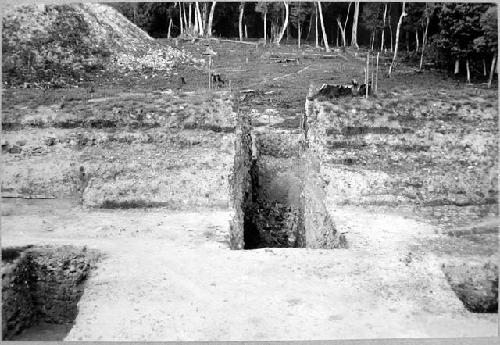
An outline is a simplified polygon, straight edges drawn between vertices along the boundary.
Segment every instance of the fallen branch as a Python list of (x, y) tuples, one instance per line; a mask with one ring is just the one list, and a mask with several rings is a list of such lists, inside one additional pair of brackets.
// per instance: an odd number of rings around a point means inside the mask
[(224, 39), (219, 39), (220, 42), (226, 42), (233, 43), (244, 44), (256, 46), (258, 45), (258, 43), (245, 41), (239, 41)]
[(19, 199), (55, 199), (55, 197), (53, 196), (49, 196), (35, 195), (31, 196), (25, 195), (16, 194), (12, 195), (6, 194), (8, 195), (2, 195), (2, 198)]
[(276, 77), (272, 79), (272, 81), (276, 81), (277, 80), (286, 78), (294, 74), (299, 74), (301, 73), (310, 67), (312, 65), (309, 65), (304, 68), (296, 72), (294, 72), (281, 76)]
[(270, 58), (273, 59), (283, 59), (287, 58), (282, 55), (291, 55), (298, 59), (298, 58), (311, 59), (319, 58), (320, 59), (333, 59), (339, 57), (340, 57), (348, 62), (348, 58), (347, 58), (341, 54), (322, 54), (314, 53), (297, 55), (296, 53), (286, 53), (284, 52), (279, 55), (275, 54), (271, 55)]
[(282, 59), (278, 58), (271, 58), (272, 61), (273, 59), (275, 63), (287, 63), (294, 62), (298, 64), (299, 64), (299, 59), (297, 58), (286, 58)]

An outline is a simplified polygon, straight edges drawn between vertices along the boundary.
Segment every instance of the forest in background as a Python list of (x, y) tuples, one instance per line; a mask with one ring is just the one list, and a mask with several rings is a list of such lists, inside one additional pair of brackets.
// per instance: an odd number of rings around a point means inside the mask
[(299, 46), (305, 42), (323, 47), (328, 51), (333, 47), (362, 47), (389, 54), (398, 49), (404, 62), (417, 64), (421, 70), (424, 66), (433, 66), (464, 77), (467, 81), (492, 79), (497, 61), (497, 6), (491, 3), (405, 3), (323, 2), (141, 2), (109, 3), (133, 22), (154, 37), (178, 37), (182, 38), (213, 37), (235, 38), (241, 40), (259, 40), (271, 44), (295, 44)]

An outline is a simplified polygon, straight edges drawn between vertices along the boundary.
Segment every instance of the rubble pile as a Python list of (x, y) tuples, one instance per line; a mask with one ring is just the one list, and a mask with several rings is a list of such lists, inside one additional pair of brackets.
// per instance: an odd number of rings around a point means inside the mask
[(188, 53), (175, 48), (160, 44), (114, 9), (104, 4), (87, 3), (51, 5), (28, 5), (6, 8), (3, 15), (2, 56), (2, 65), (4, 85), (8, 87), (63, 87), (94, 79), (108, 72), (119, 72), (150, 70), (168, 72), (178, 63), (193, 61)]

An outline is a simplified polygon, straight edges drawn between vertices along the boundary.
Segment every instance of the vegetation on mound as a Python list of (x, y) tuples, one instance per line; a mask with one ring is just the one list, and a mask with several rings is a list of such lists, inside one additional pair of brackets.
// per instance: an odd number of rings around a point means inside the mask
[(191, 61), (189, 54), (169, 46), (157, 44), (153, 39), (112, 8), (105, 5), (95, 4), (72, 4), (68, 5), (34, 5), (13, 7), (6, 10), (3, 17), (3, 33), (2, 37), (3, 55), (2, 63), (4, 84), (8, 87), (63, 87), (94, 79), (108, 72), (123, 72), (148, 69), (169, 72), (176, 63)]

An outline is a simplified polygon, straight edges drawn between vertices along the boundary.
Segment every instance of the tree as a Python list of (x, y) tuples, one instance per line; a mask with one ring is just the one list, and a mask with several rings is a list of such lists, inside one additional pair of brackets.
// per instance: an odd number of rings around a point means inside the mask
[(317, 3), (317, 6), (319, 13), (320, 22), (322, 30), (323, 38), (324, 45), (327, 52), (331, 52), (331, 50), (328, 44), (328, 42), (327, 35), (325, 30), (323, 16), (321, 3), (319, 0)]
[(199, 2), (195, 2), (195, 20), (197, 24), (196, 23), (197, 30), (198, 28), (197, 32), (199, 36), (203, 36), (204, 34), (204, 27), (202, 17), (199, 6)]
[[(493, 55), (488, 80), (488, 87), (491, 87), (496, 64), (498, 64), (497, 60), (498, 52), (498, 30), (497, 7), (498, 6), (494, 5), (487, 9), (484, 13), (481, 14), (480, 21), (480, 26), (484, 34), (474, 40), (474, 44), (475, 50), (483, 55)], [(486, 65), (485, 62), (483, 57), (483, 64)]]
[(395, 44), (394, 53), (393, 59), (389, 68), (389, 76), (391, 75), (394, 64), (397, 57), (398, 48), (399, 40), (399, 35), (401, 26), (403, 19), (406, 15), (405, 8), (406, 3), (404, 1), (402, 5), (402, 10), (401, 15), (398, 22), (396, 33), (396, 40)]
[(343, 27), (342, 24), (340, 20), (340, 17), (337, 17), (337, 23), (339, 28), (341, 32), (342, 40), (344, 48), (345, 47), (347, 43), (346, 42), (346, 32), (347, 20), (348, 22), (350, 8), (352, 4), (352, 2), (350, 2), (348, 6), (347, 13), (344, 25)]
[[(310, 14), (312, 13), (310, 3), (304, 2), (299, 2), (291, 4), (290, 9), (290, 21), (293, 27), (297, 29), (298, 47), (300, 48), (301, 39), (302, 33), (302, 25), (306, 20), (307, 17), (311, 18)], [(308, 26), (311, 28), (311, 25)]]
[(217, 2), (213, 0), (212, 5), (210, 11), (208, 22), (207, 31), (207, 36), (210, 37), (212, 36), (213, 18), (214, 18), (215, 7)]
[(382, 28), (382, 20), (380, 17), (380, 3), (366, 3), (363, 9), (362, 17), (363, 25), (371, 34), (370, 37), (370, 46), (373, 51), (374, 40), (377, 29)]
[[(360, 3), (358, 0), (356, 3), (355, 1), (355, 6), (353, 22), (352, 27), (351, 42), (351, 46), (353, 46), (358, 49), (359, 49), (359, 47), (357, 41), (357, 32), (359, 13), (359, 9)], [(345, 46), (345, 41), (344, 44)]]
[(244, 12), (245, 2), (241, 2), (239, 8), (239, 20), (238, 24), (239, 30), (239, 37), (240, 41), (243, 41), (243, 30), (242, 25)]
[(287, 28), (289, 19), (289, 5), (288, 3), (284, 1), (283, 3), (285, 7), (285, 13), (284, 22), (282, 27), (275, 40), (276, 45), (278, 45), (279, 46), (282, 39)]
[(446, 3), (441, 6), (438, 16), (440, 23), (440, 36), (436, 43), (443, 52), (449, 62), (455, 60), (455, 64), (459, 64), (460, 60), (465, 60), (467, 82), (470, 82), (470, 59), (474, 57), (475, 50), (477, 50), (477, 41), (484, 33), (480, 23), (482, 14), (486, 12), (491, 5), (478, 3), (477, 4), (467, 3)]
[(425, 15), (425, 3), (408, 3), (406, 7), (406, 15), (404, 23), (402, 24), (402, 28), (405, 33), (405, 41), (407, 52), (410, 52), (411, 48), (410, 36), (414, 35), (415, 39), (415, 47), (414, 51), (417, 53), (420, 45), (419, 36), (419, 30), (422, 26), (422, 19)]
[(387, 7), (387, 3), (385, 3), (384, 6), (383, 18), (383, 22), (381, 36), (381, 45), (380, 49), (381, 53), (383, 51), (385, 47), (384, 44), (386, 23)]
[(319, 43), (318, 26), (318, 7), (316, 3), (315, 10), (315, 47), (318, 48), (319, 48)]
[(267, 15), (269, 8), (268, 3), (266, 2), (257, 2), (255, 6), (255, 12), (260, 13), (262, 14), (263, 18), (263, 37), (265, 42), (267, 42)]
[(426, 3), (425, 6), (425, 10), (423, 14), (425, 19), (425, 29), (423, 38), (421, 55), (419, 68), (421, 71), (423, 64), (424, 54), (427, 43), (428, 37), (428, 30), (431, 16), (432, 16), (435, 6), (435, 4), (431, 3), (432, 4)]

